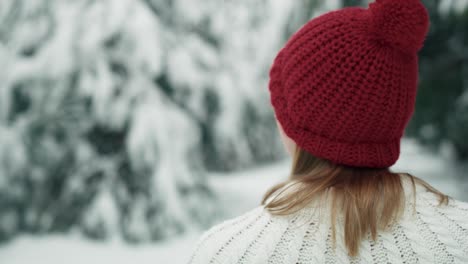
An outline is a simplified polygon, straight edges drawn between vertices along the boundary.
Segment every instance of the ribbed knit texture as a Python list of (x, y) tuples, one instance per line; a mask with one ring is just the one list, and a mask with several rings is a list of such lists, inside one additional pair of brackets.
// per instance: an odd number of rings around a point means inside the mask
[(337, 163), (350, 166), (383, 168), (393, 165), (399, 157), (400, 149), (400, 140), (407, 124), (414, 111), (418, 74), (417, 51), (421, 48), (428, 29), (428, 12), (419, 0), (378, 0), (366, 8), (350, 7), (330, 12), (311, 20), (295, 33), (277, 55), (270, 70), (269, 88), (275, 113), (286, 134), (295, 141), (297, 145), (314, 155)]
[(416, 193), (416, 206), (413, 212), (413, 192), (409, 180), (405, 180), (404, 186), (407, 199), (405, 212), (402, 219), (392, 226), (391, 230), (385, 233), (380, 232), (375, 242), (369, 237), (361, 243), (360, 252), (357, 257), (351, 258), (346, 252), (342, 232), (337, 229), (337, 250), (332, 250), (331, 229), (329, 217), (330, 213), (323, 209), (320, 215), (311, 207), (306, 208), (293, 215), (285, 216), (272, 216), (263, 207), (259, 207), (239, 217), (222, 223), (212, 228), (201, 237), (188, 264), (289, 264), (334, 263), (338, 264), (355, 263), (373, 263), (440, 264), (456, 263), (463, 264), (468, 263), (468, 204), (451, 199), (448, 206), (438, 206), (438, 201), (435, 195), (426, 191), (423, 186), (418, 186)]

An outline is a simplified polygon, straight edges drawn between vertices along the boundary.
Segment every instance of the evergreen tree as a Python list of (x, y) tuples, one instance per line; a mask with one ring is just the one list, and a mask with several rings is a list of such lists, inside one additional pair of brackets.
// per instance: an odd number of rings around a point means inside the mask
[(454, 147), (457, 157), (463, 160), (468, 160), (468, 145), (466, 139), (468, 135), (468, 103), (467, 99), (468, 87), (468, 9), (456, 9), (450, 7), (444, 11), (439, 10), (443, 1), (433, 0), (424, 1), (430, 13), (431, 25), (424, 47), (420, 53), (420, 82), (416, 106), (416, 111), (409, 128), (409, 135), (417, 137), (423, 142), (436, 147), (443, 142), (450, 142)]
[(0, 240), (9, 238), (20, 232), (43, 233), (77, 228), (90, 237), (103, 238), (117, 235), (134, 242), (162, 239), (192, 228), (209, 223), (218, 212), (215, 200), (206, 180), (206, 171), (236, 169), (280, 157), (282, 147), (275, 134), (275, 123), (267, 98), (265, 71), (278, 44), (279, 24), (284, 22), (283, 12), (272, 12), (274, 1), (231, 1), (99, 0), (42, 0), (32, 3), (25, 0), (2, 0), (0, 4), (0, 61), (3, 67), (0, 75)]

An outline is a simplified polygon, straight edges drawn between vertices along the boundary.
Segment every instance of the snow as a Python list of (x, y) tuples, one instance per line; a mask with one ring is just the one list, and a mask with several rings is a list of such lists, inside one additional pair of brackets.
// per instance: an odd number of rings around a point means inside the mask
[(441, 191), (453, 197), (461, 200), (468, 201), (468, 194), (465, 192), (467, 184), (462, 180), (467, 178), (466, 171), (461, 169), (461, 165), (456, 163), (453, 157), (440, 154), (438, 155), (434, 154), (428, 149), (419, 145), (414, 140), (405, 140), (402, 146), (402, 154), (400, 158), (393, 168), (394, 171), (405, 172), (411, 173), (413, 175), (421, 178)]
[(458, 13), (462, 13), (468, 6), (468, 0), (444, 0), (439, 2), (439, 11), (443, 13), (447, 13), (450, 11), (454, 11)]
[(94, 242), (85, 240), (79, 237), (67, 237), (56, 235), (44, 238), (22, 237), (15, 239), (14, 244), (0, 250), (0, 263), (5, 264), (52, 264), (56, 263), (79, 264), (123, 264), (136, 263), (140, 264), (187, 263), (187, 254), (190, 250), (196, 237), (193, 235), (159, 244), (135, 246), (131, 246), (117, 242), (107, 243)]
[[(140, 264), (153, 263), (164, 263), (179, 264), (186, 263), (201, 232), (192, 231), (184, 236), (166, 241), (162, 243), (129, 245), (115, 239), (110, 242), (98, 242), (87, 240), (75, 235), (52, 235), (40, 237), (22, 236), (0, 248), (0, 263), (5, 264), (54, 264), (111, 263), (115, 264), (124, 263), (136, 263)], [(259, 205), (262, 196), (269, 187), (287, 178), (290, 160), (284, 161), (240, 172), (225, 174), (210, 174), (210, 185), (215, 189), (220, 206), (224, 209), (224, 217), (219, 219), (218, 222), (238, 215)], [(455, 164), (440, 155), (433, 154), (411, 140), (404, 140), (402, 147), (402, 156), (393, 169), (397, 171), (409, 172), (424, 179), (440, 190), (456, 198), (467, 201), (468, 196), (464, 191), (466, 187), (460, 179)]]

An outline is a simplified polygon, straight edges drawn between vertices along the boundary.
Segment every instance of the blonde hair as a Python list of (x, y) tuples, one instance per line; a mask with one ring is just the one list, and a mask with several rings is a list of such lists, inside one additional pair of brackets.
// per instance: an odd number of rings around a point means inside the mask
[[(376, 241), (377, 231), (385, 231), (395, 221), (399, 219), (404, 209), (405, 196), (402, 181), (400, 174), (392, 172), (388, 169), (358, 168), (333, 164), (325, 160), (317, 158), (297, 147), (293, 157), (293, 163), (290, 178), (284, 182), (272, 187), (264, 196), (262, 203), (269, 212), (274, 215), (288, 215), (296, 212), (304, 208), (321, 195), (326, 193), (331, 195), (331, 216), (333, 245), (336, 241), (336, 218), (338, 213), (342, 213), (344, 218), (344, 240), (349, 256), (358, 256), (360, 243), (365, 237), (366, 233), (370, 231), (372, 239)], [(417, 182), (439, 197), (439, 205), (448, 204), (450, 197), (440, 192), (423, 180), (409, 174), (404, 174), (411, 179), (413, 191)]]

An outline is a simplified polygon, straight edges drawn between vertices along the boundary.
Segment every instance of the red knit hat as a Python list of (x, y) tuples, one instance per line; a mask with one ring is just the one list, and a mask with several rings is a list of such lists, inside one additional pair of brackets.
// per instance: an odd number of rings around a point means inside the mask
[(377, 0), (366, 9), (357, 7), (350, 7), (327, 13), (309, 21), (292, 36), (276, 57), (270, 71), (269, 89), (271, 94), (271, 101), (278, 119), (287, 135), (295, 141), (298, 146), (316, 156), (338, 164), (361, 167), (385, 168), (394, 164), (399, 157), (401, 140), (405, 127), (413, 114), (417, 87), (418, 73), (417, 53), (421, 47), (427, 33), (429, 24), (427, 11), (419, 0)]

